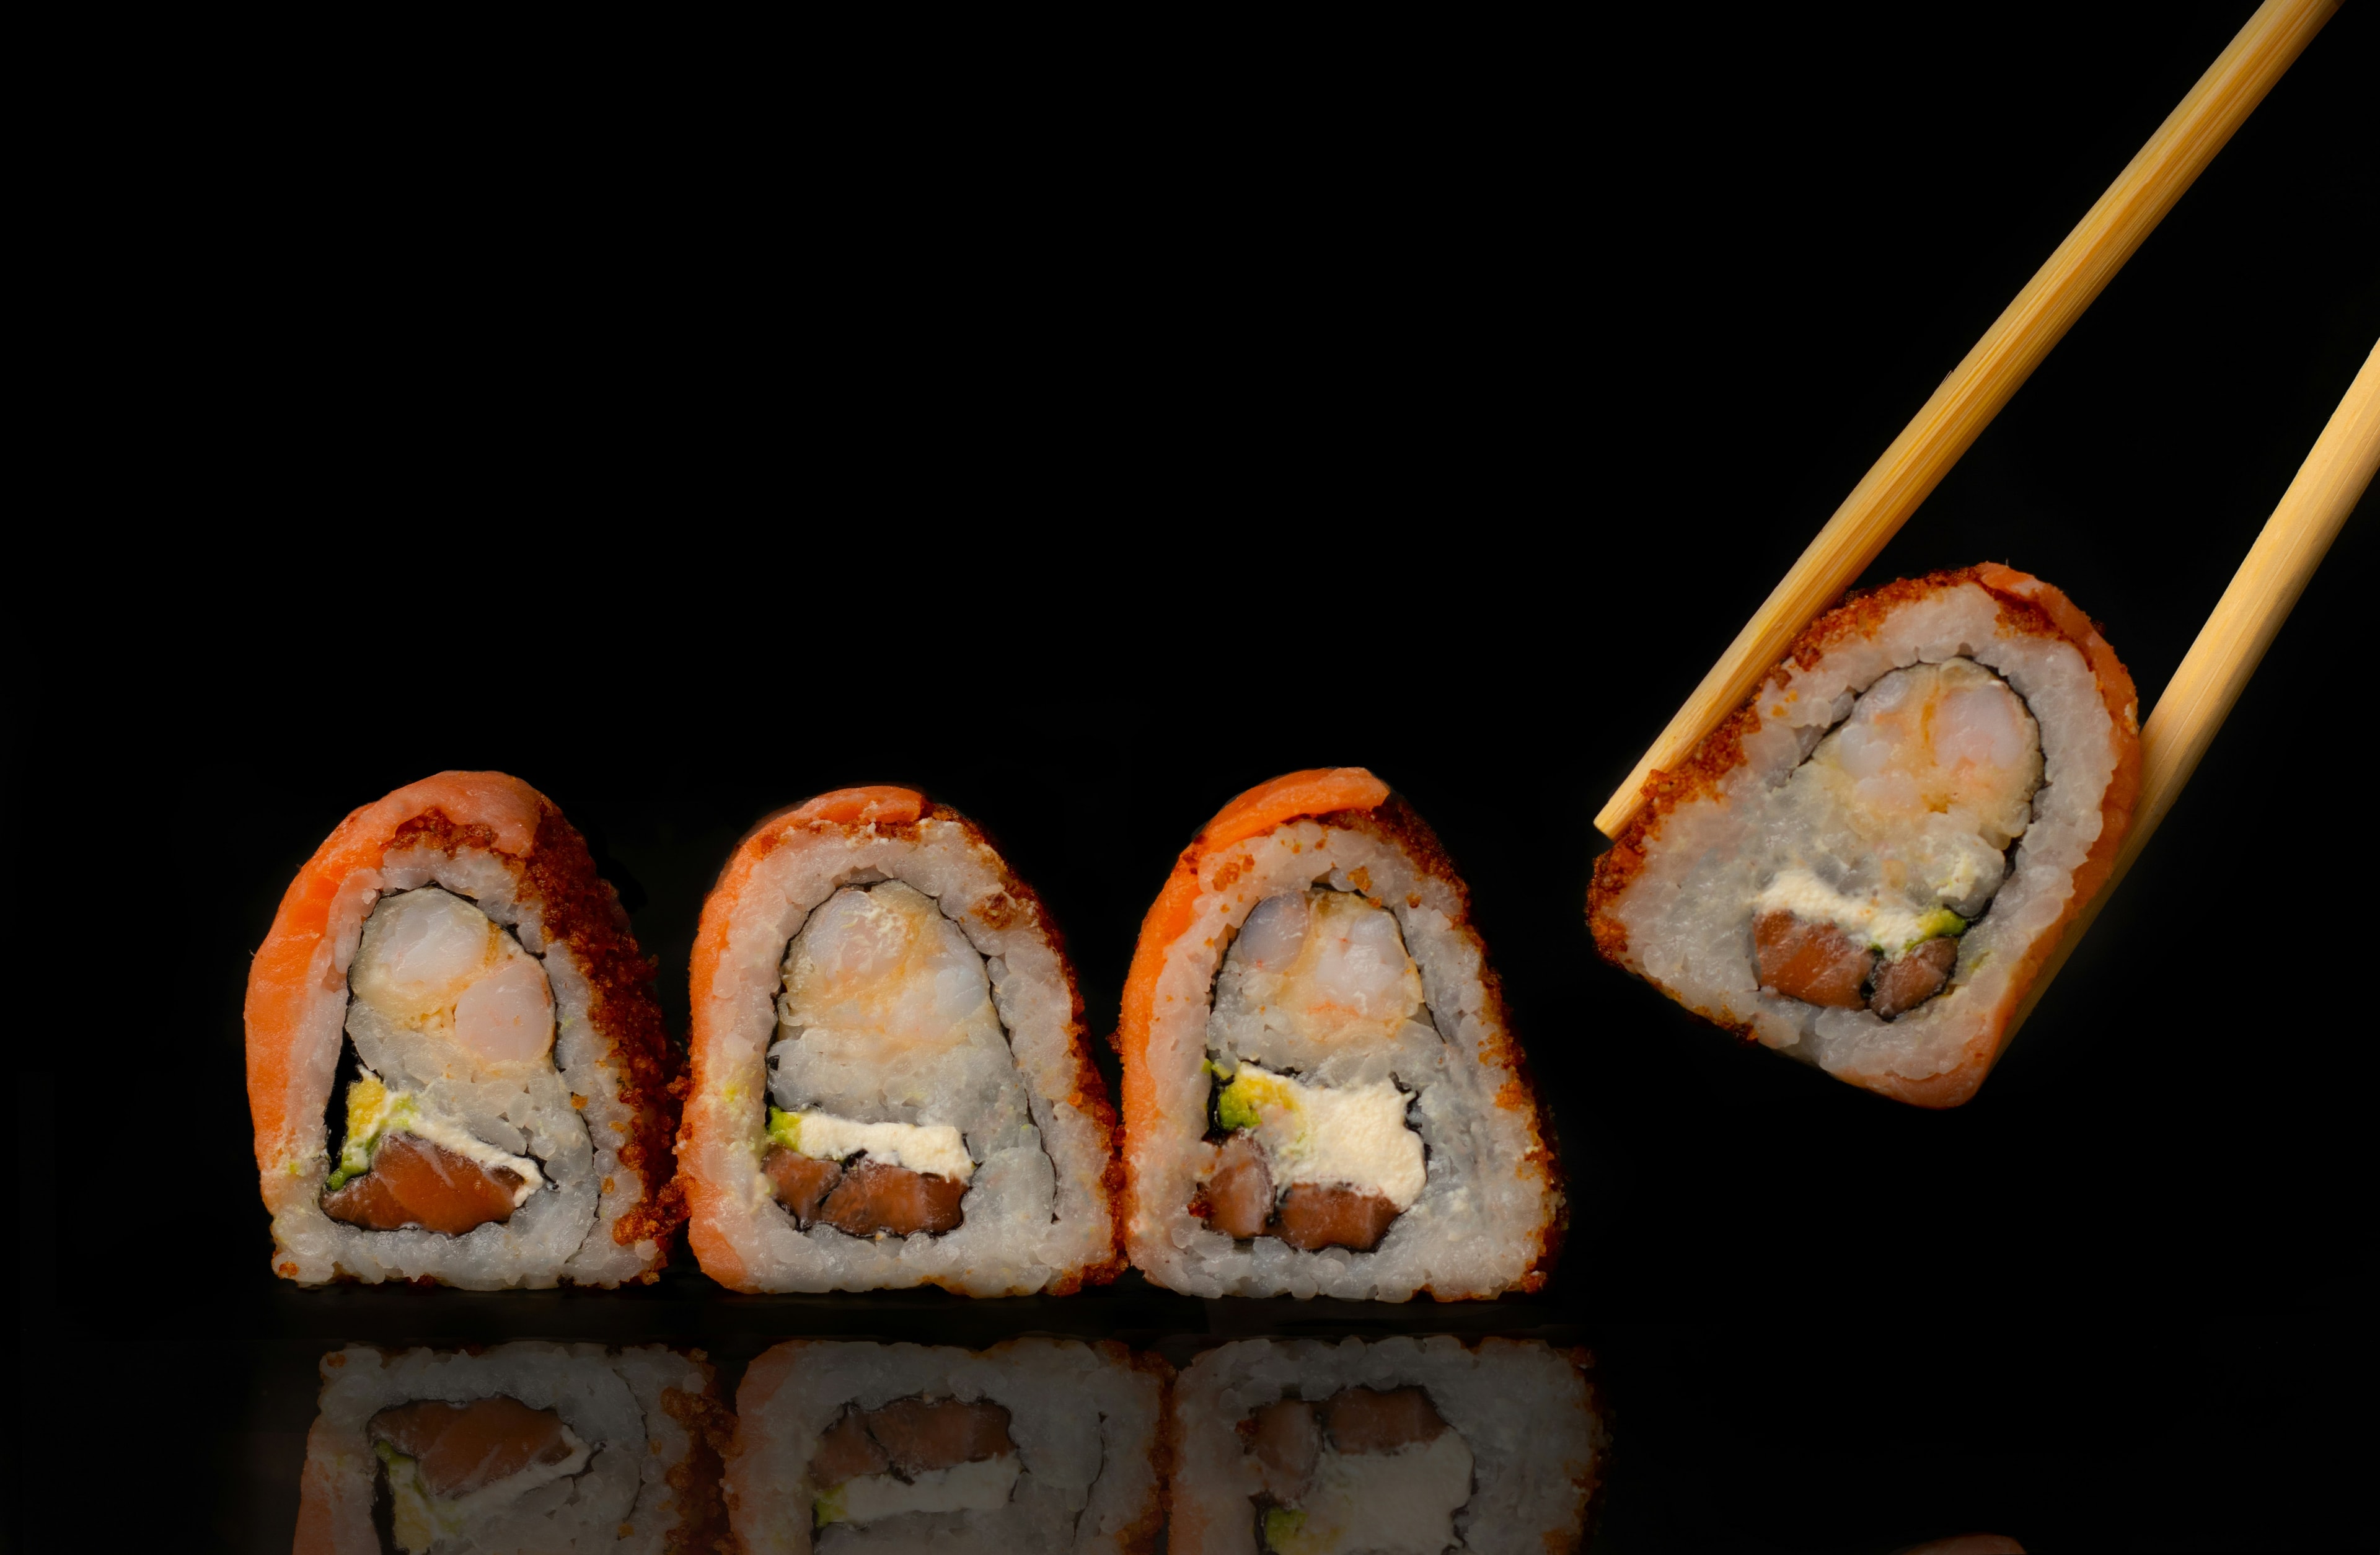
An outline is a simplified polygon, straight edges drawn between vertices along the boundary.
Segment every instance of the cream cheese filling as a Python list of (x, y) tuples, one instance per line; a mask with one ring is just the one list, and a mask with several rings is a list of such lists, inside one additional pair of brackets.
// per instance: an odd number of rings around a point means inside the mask
[(769, 1134), (771, 1141), (814, 1159), (840, 1160), (861, 1152), (879, 1161), (965, 1183), (970, 1180), (976, 1167), (958, 1127), (946, 1124), (920, 1125), (897, 1123), (861, 1123), (816, 1110), (789, 1113), (771, 1109)]
[(1921, 942), (1964, 927), (1963, 922), (1945, 907), (1919, 911), (1904, 904), (1884, 900), (1881, 888), (1864, 898), (1849, 895), (1827, 885), (1807, 869), (1791, 869), (1781, 871), (1755, 899), (1755, 914), (1782, 910), (1809, 922), (1832, 925), (1858, 942), (1896, 956)]
[(1007, 1504), (1021, 1470), (1018, 1457), (1011, 1452), (990, 1458), (921, 1473), (906, 1482), (888, 1473), (857, 1476), (820, 1494), (814, 1501), (815, 1523), (821, 1526), (833, 1523), (863, 1524), (910, 1512), (990, 1511)]
[(1343, 1088), (1309, 1086), (1243, 1061), (1220, 1101), (1225, 1126), (1241, 1126), (1245, 1113), (1254, 1113), (1253, 1135), (1268, 1152), (1275, 1183), (1345, 1184), (1381, 1195), (1402, 1213), (1418, 1198), (1427, 1181), (1422, 1137), (1405, 1124), (1409, 1097), (1389, 1080)]

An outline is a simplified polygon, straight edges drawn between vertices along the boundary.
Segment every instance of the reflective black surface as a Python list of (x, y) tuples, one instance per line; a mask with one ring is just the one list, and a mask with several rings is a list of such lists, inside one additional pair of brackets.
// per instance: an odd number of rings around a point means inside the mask
[[(537, 306), (368, 245), (295, 279), (233, 272), (139, 301), (123, 348), (175, 391), (173, 410), (93, 378), (108, 452), (42, 519), (67, 548), (16, 577), (7, 805), (16, 841), (10, 941), (32, 1016), (18, 1029), (23, 1549), (166, 1526), (176, 1547), (286, 1549), (320, 1355), (346, 1342), (450, 1346), (528, 1337), (700, 1345), (733, 1376), (777, 1339), (818, 1333), (978, 1345), (1026, 1331), (1118, 1338), (1181, 1360), (1219, 1335), (1515, 1331), (1593, 1347), (1615, 1439), (1595, 1549), (1876, 1551), (1985, 1528), (2047, 1549), (2332, 1548), (2360, 1537), (2370, 1266), (2360, 744), (2373, 539), (2366, 498), (2165, 827), (1980, 1096), (1955, 1113), (1907, 1110), (1726, 1038), (1596, 959), (1581, 921), (1597, 807), (1844, 493), (2246, 18), (2241, 5), (1670, 17), (1641, 31), (1478, 41), (1394, 74), (1278, 92), (1225, 123), (1203, 97), (991, 114), (962, 136), (785, 152), (751, 185), (808, 189), (783, 231), (636, 261), (532, 215), (407, 218), (529, 259)], [(1412, 799), (1462, 869), (1560, 1136), (1573, 1195), (1568, 1250), (1546, 1292), (1484, 1306), (1189, 1301), (1126, 1279), (1064, 1300), (730, 1296), (680, 1258), (655, 1287), (617, 1292), (295, 1291), (270, 1277), (240, 1073), (242, 981), (286, 881), (346, 809), (439, 768), (502, 768), (553, 796), (624, 893), (675, 1035), (700, 897), (738, 834), (772, 807), (855, 781), (911, 782), (984, 823), (1066, 931), (1095, 1031), (1111, 1029), (1139, 918), (1189, 833), (1232, 794), (1286, 769), (1364, 762)], [(2325, 31), (1869, 574), (2003, 559), (2064, 587), (2155, 698), (2379, 331), (2368, 114), (2377, 18), (2352, 6)], [(153, 547), (110, 538), (131, 514), (204, 515)], [(1017, 148), (999, 177), (970, 145), (985, 135)], [(260, 368), (259, 332), (310, 367)], [(685, 200), (633, 180), (605, 200)], [(172, 1442), (134, 1474), (122, 1444)], [(241, 224), (288, 219), (260, 193)]]

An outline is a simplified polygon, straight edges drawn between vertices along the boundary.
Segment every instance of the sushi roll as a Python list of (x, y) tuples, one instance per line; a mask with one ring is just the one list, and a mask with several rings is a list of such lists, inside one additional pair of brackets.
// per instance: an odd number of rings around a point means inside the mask
[(2139, 791), (2141, 759), (2134, 685), (2096, 626), (2055, 588), (2007, 566), (1985, 565), (1896, 582), (1848, 601), (1812, 624), (1750, 699), (1700, 743), (1680, 771), (1655, 775), (1645, 806), (1597, 863), (1589, 898), (1590, 927), (1600, 952), (1706, 1019), (1868, 1089), (1923, 1107), (1953, 1107), (1971, 1098), (1998, 1057), (2015, 1014), (2067, 925), (2107, 880)]
[(1153, 1551), (1162, 1526), (1160, 1435), (1168, 1367), (1116, 1343), (1021, 1338), (981, 1353), (905, 1344), (796, 1341), (780, 1344), (753, 1360), (737, 1391), (735, 1436), (724, 1479), (731, 1525), (744, 1555), (834, 1555), (834, 1551), (938, 1549), (979, 1555)]
[(1470, 1349), (1455, 1339), (1397, 1337), (1378, 1342), (1248, 1339), (1206, 1352), (1179, 1375), (1171, 1402), (1175, 1464), (1169, 1486), (1169, 1549), (1178, 1555), (1437, 1555), (1452, 1549), (1482, 1555), (1545, 1555), (1581, 1548), (1608, 1445), (1583, 1352), (1561, 1353), (1539, 1342), (1488, 1338)]
[(1427, 825), (1370, 771), (1349, 768), (1296, 772), (1249, 790), (1228, 805), (1184, 850), (1144, 924), (1123, 999), (1121, 1034), (1125, 1113), (1126, 1239), (1132, 1261), (1158, 1283), (1194, 1295), (1325, 1295), (1401, 1301), (1424, 1289), (1440, 1298), (1484, 1297), (1542, 1285), (1561, 1230), (1558, 1167), (1461, 881)]
[(713, 1549), (726, 1530), (720, 1468), (734, 1427), (705, 1359), (654, 1346), (608, 1353), (599, 1345), (521, 1342), (466, 1354), (419, 1349), (395, 1354), (354, 1344), (322, 1358), (320, 1410), (308, 1437), (295, 1548), (298, 1555), (453, 1555), (524, 1550), (616, 1551), (618, 1555), (684, 1555)]
[(1081, 1000), (1057, 935), (1037, 899), (972, 822), (909, 789), (880, 787), (832, 792), (769, 817), (740, 843), (705, 904), (692, 959), (692, 1075), (679, 1149), (693, 1247), (705, 1272), (739, 1292), (856, 1290), (933, 1284), (967, 1295), (1062, 1294), (1111, 1278), (1119, 1265), (1111, 1209), (1112, 1112), (1084, 1042)]
[(651, 1280), (682, 1213), (672, 1187), (670, 1054), (642, 957), (611, 886), (598, 878), (585, 844), (546, 796), (504, 773), (448, 771), (410, 785), (348, 815), (296, 877), (250, 968), (246, 1002), (248, 1082), (262, 1197), (273, 1219), (275, 1272), (296, 1282), (428, 1280), (475, 1289)]

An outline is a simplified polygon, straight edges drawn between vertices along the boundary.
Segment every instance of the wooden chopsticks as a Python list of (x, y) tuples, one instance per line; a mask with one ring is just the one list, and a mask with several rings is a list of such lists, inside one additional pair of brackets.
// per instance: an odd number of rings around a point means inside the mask
[[(1737, 637), (1596, 818), (1597, 829), (1615, 838), (1642, 807), (1647, 784), (1658, 772), (1676, 770), (1701, 739), (1746, 698), (1799, 632), (1861, 574), (2149, 234), (2337, 9), (2340, 0), (2265, 0), (2159, 128), (1864, 477)], [(2277, 614), (2246, 663), (2251, 670), (2279, 619)], [(2296, 595), (2292, 589), (2277, 607), (2282, 616)]]
[(2108, 880), (2068, 929), (1999, 1039), (2003, 1045), (2013, 1037), (2178, 797), (2294, 604), (2380, 466), (2380, 345), (2375, 346), (2173, 676), (2142, 731), (2142, 784), (2131, 823)]

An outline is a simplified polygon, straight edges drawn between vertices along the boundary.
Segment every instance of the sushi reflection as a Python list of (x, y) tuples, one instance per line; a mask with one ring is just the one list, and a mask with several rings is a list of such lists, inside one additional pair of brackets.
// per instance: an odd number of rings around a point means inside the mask
[(301, 1555), (316, 1552), (450, 1552), (600, 1549), (623, 1552), (708, 1549), (724, 1525), (719, 1460), (733, 1426), (703, 1358), (655, 1346), (612, 1351), (597, 1345), (519, 1342), (476, 1352), (385, 1351), (356, 1344), (322, 1357), (319, 1413), (309, 1434), (295, 1549)]
[(737, 1423), (725, 1481), (734, 1530), (747, 1551), (789, 1552), (928, 1549), (978, 1551), (1132, 1551), (1154, 1549), (1163, 1519), (1159, 1444), (1169, 1367), (1161, 1359), (1111, 1342), (1020, 1338), (980, 1352), (911, 1344), (794, 1341), (755, 1357), (737, 1390)]
[(1248, 1339), (1206, 1352), (1179, 1376), (1172, 1403), (1173, 1470), (1168, 1548), (1180, 1553), (1269, 1550), (1287, 1555), (1360, 1550), (1385, 1555), (1439, 1555), (1443, 1550), (1571, 1550), (1583, 1542), (1589, 1507), (1602, 1473), (1606, 1440), (1583, 1352), (1560, 1352), (1538, 1342), (1397, 1337), (1376, 1342)]
[(885, 1550), (1348, 1552), (1566, 1550), (1582, 1545), (1608, 1449), (1586, 1355), (1530, 1339), (1216, 1340), (1199, 1335), (1137, 1351), (1111, 1341), (1021, 1337), (983, 1349), (842, 1340), (788, 1340), (752, 1356), (728, 1406), (717, 1370), (701, 1352), (523, 1341), (460, 1352), (352, 1345), (321, 1357), (319, 1406), (307, 1440), (295, 1550), (448, 1555), (558, 1549), (675, 1552), (731, 1548), (759, 1555)]

